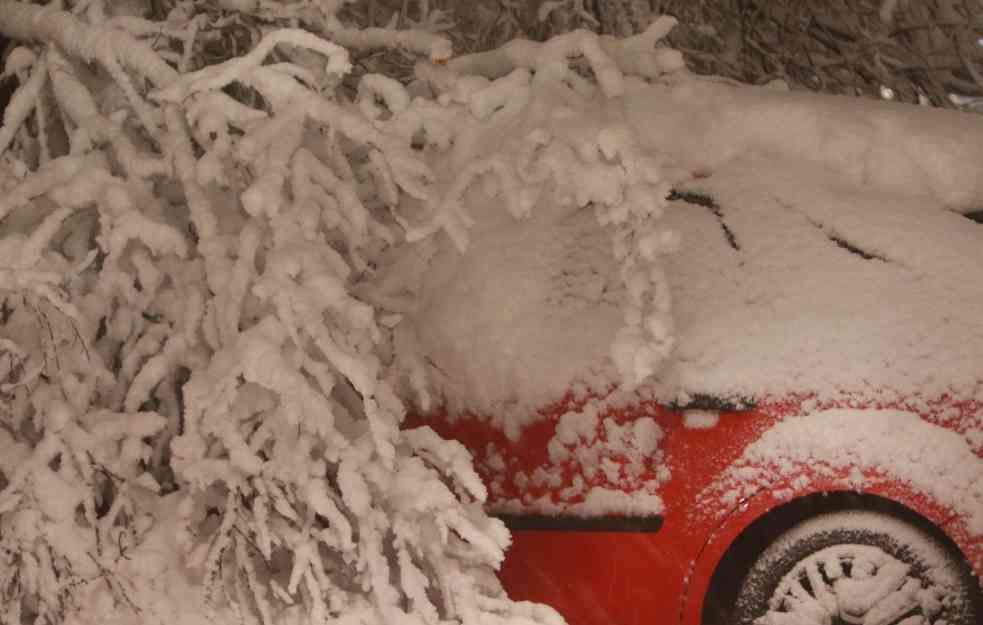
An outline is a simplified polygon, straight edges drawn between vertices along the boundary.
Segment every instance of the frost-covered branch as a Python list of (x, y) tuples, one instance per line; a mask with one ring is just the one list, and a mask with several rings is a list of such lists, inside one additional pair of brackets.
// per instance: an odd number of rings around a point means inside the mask
[(500, 77), (518, 68), (537, 70), (556, 64), (566, 64), (568, 59), (579, 56), (586, 59), (604, 93), (610, 97), (620, 95), (623, 91), (621, 74), (631, 74), (646, 77), (654, 77), (684, 68), (681, 54), (676, 50), (655, 48), (655, 44), (667, 34), (676, 23), (674, 18), (664, 16), (654, 21), (645, 32), (630, 38), (621, 40), (583, 30), (574, 31), (554, 38), (546, 42), (515, 40), (495, 50), (467, 55), (453, 59), (446, 65), (450, 71), (459, 75), (480, 75), (492, 78)]
[(430, 61), (438, 64), (445, 63), (452, 55), (451, 43), (446, 37), (423, 31), (408, 31), (383, 28), (367, 28), (363, 29), (340, 29), (327, 31), (334, 41), (347, 48), (364, 49), (387, 48), (391, 47), (404, 49), (418, 53), (427, 55)]
[[(271, 623), (333, 619), (365, 623), (557, 623), (552, 610), (510, 602), (492, 575), (510, 541), (505, 527), (482, 511), (485, 493), (463, 448), (426, 431), (400, 430), (405, 409), (393, 383), (390, 318), (358, 296), (382, 254), (407, 243), (402, 212), (442, 199), (436, 174), (415, 142), (424, 131), (446, 148), (448, 112), (436, 102), (415, 102), (397, 80), (366, 76), (354, 103), (339, 86), (351, 68), (347, 48), (398, 46), (442, 63), (451, 55), (446, 38), (422, 31), (360, 30), (336, 19), (339, 4), (222, 2), (222, 12), (201, 4), (179, 3), (162, 22), (125, 14), (126, 8), (96, 0), (75, 13), (36, 4), (0, 1), (0, 32), (21, 43), (9, 69), (24, 77), (0, 130), (0, 366), (0, 538), (3, 554), (1, 585), (28, 571), (39, 583), (22, 586), (0, 621), (21, 623), (19, 610), (30, 609), (50, 620), (104, 621), (121, 609), (149, 622), (182, 622), (182, 615)], [(204, 50), (245, 22), (250, 48), (212, 62)], [(497, 160), (475, 173), (512, 174)], [(296, 26), (321, 23), (326, 38)]]
[(105, 64), (119, 63), (158, 86), (163, 86), (175, 79), (178, 73), (165, 62), (148, 46), (140, 42), (125, 31), (86, 23), (67, 11), (60, 11), (48, 6), (42, 6), (11, 0), (2, 0), (0, 4), (0, 32), (12, 40), (57, 45), (71, 57), (88, 62), (96, 61)]

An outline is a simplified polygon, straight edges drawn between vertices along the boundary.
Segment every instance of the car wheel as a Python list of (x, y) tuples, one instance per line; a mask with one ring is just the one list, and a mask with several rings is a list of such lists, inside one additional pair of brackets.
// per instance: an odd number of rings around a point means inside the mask
[(807, 520), (783, 534), (762, 553), (745, 578), (737, 600), (732, 624), (742, 625), (979, 625), (975, 598), (980, 590), (964, 565), (950, 555), (949, 550), (919, 528), (887, 514), (870, 511), (843, 511), (824, 514)]

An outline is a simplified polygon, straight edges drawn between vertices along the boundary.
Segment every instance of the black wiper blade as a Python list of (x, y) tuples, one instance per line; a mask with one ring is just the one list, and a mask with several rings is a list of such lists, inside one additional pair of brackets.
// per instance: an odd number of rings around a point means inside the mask
[(756, 402), (753, 398), (737, 397), (719, 397), (707, 394), (698, 394), (690, 395), (686, 401), (681, 401), (675, 400), (668, 405), (670, 409), (679, 411), (688, 410), (703, 410), (729, 412), (750, 410), (756, 408)]
[(966, 213), (963, 213), (963, 216), (979, 224), (983, 224), (983, 209), (977, 210)]

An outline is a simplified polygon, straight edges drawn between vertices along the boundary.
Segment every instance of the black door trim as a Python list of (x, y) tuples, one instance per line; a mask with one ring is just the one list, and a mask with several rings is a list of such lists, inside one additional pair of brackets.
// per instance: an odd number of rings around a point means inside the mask
[(630, 517), (624, 516), (612, 516), (590, 517), (513, 514), (494, 514), (497, 518), (502, 519), (510, 531), (560, 531), (583, 532), (611, 532), (654, 533), (660, 530), (663, 524), (663, 516)]

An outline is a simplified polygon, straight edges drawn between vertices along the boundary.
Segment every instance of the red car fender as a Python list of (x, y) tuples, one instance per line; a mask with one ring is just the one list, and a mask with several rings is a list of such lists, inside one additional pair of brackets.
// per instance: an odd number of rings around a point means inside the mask
[[(714, 572), (727, 551), (744, 530), (756, 521), (782, 505), (809, 495), (826, 494), (845, 491), (844, 484), (857, 478), (845, 469), (834, 474), (826, 473), (819, 475), (805, 468), (775, 476), (770, 488), (760, 488), (730, 508), (723, 510), (692, 564), (681, 598), (680, 623), (684, 625), (700, 625), (704, 606)], [(963, 553), (978, 579), (983, 579), (983, 539), (972, 537), (959, 515), (933, 499), (909, 488), (889, 474), (878, 471), (864, 471), (863, 476), (863, 488), (849, 491), (878, 496), (902, 505), (926, 518), (943, 531)], [(808, 478), (808, 487), (795, 487), (803, 476)], [(772, 494), (781, 491), (781, 499)]]

